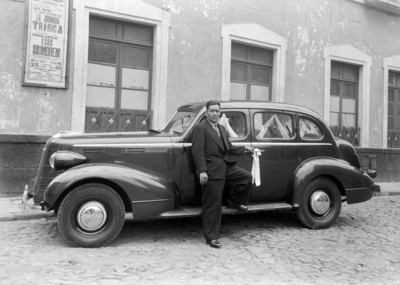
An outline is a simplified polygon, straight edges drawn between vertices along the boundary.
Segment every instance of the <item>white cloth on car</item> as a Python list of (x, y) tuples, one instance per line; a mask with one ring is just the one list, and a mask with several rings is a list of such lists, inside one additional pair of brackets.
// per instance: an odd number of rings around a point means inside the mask
[(252, 173), (252, 183), (253, 183), (257, 186), (261, 185), (260, 166), (259, 160), (259, 156), (261, 156), (261, 150), (260, 150), (257, 148), (254, 149), (253, 157), (251, 175)]
[(227, 118), (225, 114), (222, 114), (221, 118), (219, 118), (219, 122), (218, 123), (225, 127), (226, 131), (227, 131), (230, 138), (237, 138), (239, 137), (236, 133), (232, 128), (229, 123), (229, 118)]

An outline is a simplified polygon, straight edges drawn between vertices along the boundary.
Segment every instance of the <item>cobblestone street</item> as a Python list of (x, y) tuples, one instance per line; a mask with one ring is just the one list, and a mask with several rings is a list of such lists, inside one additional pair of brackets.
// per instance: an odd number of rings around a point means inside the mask
[(141, 223), (128, 221), (117, 240), (106, 248), (91, 249), (71, 248), (65, 245), (58, 232), (55, 218), (24, 221), (8, 221), (0, 222), (1, 255), (0, 260), (0, 284), (268, 284), (400, 284), (400, 196), (376, 197), (365, 203), (351, 205), (343, 204), (342, 212), (334, 226), (326, 230), (310, 230), (301, 226), (294, 213), (274, 212), (228, 216), (223, 217), (221, 249), (213, 249), (205, 244), (199, 218), (161, 221)]

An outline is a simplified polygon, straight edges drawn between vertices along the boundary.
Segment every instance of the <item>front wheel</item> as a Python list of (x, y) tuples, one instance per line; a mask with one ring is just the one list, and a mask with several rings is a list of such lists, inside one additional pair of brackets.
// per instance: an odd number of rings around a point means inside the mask
[(59, 208), (57, 216), (59, 232), (66, 242), (73, 246), (88, 247), (102, 247), (112, 242), (117, 236), (123, 227), (125, 216), (125, 211), (124, 204), (120, 196), (111, 188), (102, 184), (92, 183), (80, 186), (72, 190), (62, 201)]
[(331, 180), (324, 177), (320, 177), (310, 182), (307, 186), (303, 194), (300, 205), (296, 210), (296, 214), (299, 220), (306, 226), (312, 229), (316, 229), (329, 228), (336, 220), (340, 213), (342, 204), (340, 192), (336, 184)]

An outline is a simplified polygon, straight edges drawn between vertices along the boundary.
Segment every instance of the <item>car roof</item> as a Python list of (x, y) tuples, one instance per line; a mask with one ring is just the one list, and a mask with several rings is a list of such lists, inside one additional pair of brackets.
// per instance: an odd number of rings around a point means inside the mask
[[(287, 111), (301, 113), (313, 116), (323, 120), (323, 118), (316, 112), (308, 108), (301, 106), (293, 104), (278, 102), (253, 101), (252, 101), (221, 101), (220, 103), (222, 109), (230, 108), (245, 109), (271, 109)], [(189, 110), (193, 111), (198, 112), (205, 108), (206, 102), (197, 102), (183, 105), (178, 108), (178, 111), (189, 111)]]

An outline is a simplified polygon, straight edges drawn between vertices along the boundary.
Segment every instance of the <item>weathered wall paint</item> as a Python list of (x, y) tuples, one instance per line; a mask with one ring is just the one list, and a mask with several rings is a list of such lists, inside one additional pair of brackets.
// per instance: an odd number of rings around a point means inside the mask
[(221, 90), (221, 54), (219, 50), (222, 46), (220, 35), (220, 19), (223, 14), (222, 5), (217, 1), (211, 1), (208, 3), (205, 1), (183, 1), (178, 3), (172, 2), (165, 6), (170, 7), (171, 17), (171, 22), (169, 52), (168, 105), (167, 113), (171, 114), (177, 106), (185, 102), (204, 100), (211, 98), (219, 98)]
[[(398, 150), (382, 150), (383, 122), (383, 58), (400, 55), (400, 16), (369, 7), (351, 0), (158, 0), (124, 0), (148, 3), (171, 14), (171, 24), (169, 32), (167, 95), (167, 119), (179, 105), (193, 101), (202, 101), (221, 98), (222, 45), (221, 32), (221, 25), (249, 23), (259, 25), (287, 39), (288, 43), (287, 47), (285, 73), (285, 102), (304, 105), (322, 114), (324, 109), (324, 48), (339, 45), (350, 45), (372, 57), (370, 88), (370, 99), (371, 113), (369, 125), (369, 146), (376, 149), (357, 150), (366, 157), (376, 156), (378, 171), (384, 174), (376, 181), (398, 181), (399, 177), (398, 173), (399, 157)], [(20, 192), (24, 183), (33, 184), (35, 170), (45, 138), (60, 131), (71, 130), (72, 94), (74, 87), (73, 76), (69, 76), (68, 89), (54, 89), (22, 86), (24, 29), (25, 13), (25, 0), (1, 0), (0, 19), (0, 173), (0, 192)], [(75, 15), (72, 9), (70, 20), (68, 74), (72, 75), (75, 67), (73, 60), (75, 41), (85, 40), (76, 37)], [(25, 142), (25, 135), (43, 136), (40, 141)], [(11, 138), (6, 135), (23, 135)]]
[[(370, 55), (373, 60), (371, 72), (371, 100), (372, 112), (377, 115), (372, 117), (370, 126), (371, 130), (370, 146), (380, 147), (382, 122), (375, 118), (382, 118), (382, 59), (400, 53), (400, 17), (348, 0), (309, 0), (305, 1), (293, 0), (246, 0), (144, 0), (143, 1), (171, 13), (171, 21), (168, 60), (167, 118), (171, 115), (177, 106), (186, 102), (219, 98), (221, 91), (222, 44), (221, 35), (221, 24), (256, 23), (288, 39), (285, 79), (285, 101), (308, 106), (318, 112), (323, 113), (324, 66), (323, 51), (326, 46), (348, 44)], [(25, 5), (23, 1), (2, 0), (1, 19), (6, 19), (0, 27), (1, 42), (0, 67), (0, 133), (9, 134), (28, 134), (49, 135), (59, 131), (70, 129), (72, 107), (71, 103), (73, 82), (69, 82), (69, 88), (65, 90), (21, 86), (23, 63), (23, 52)], [(72, 16), (69, 48), (72, 46), (75, 29)], [(74, 67), (69, 56), (70, 72)]]
[(23, 54), (25, 10), (25, 3), (22, 1), (16, 1), (2, 0), (0, 14), (2, 21), (0, 27), (0, 97), (0, 134), (17, 134), (48, 135), (56, 133), (61, 130), (69, 130), (71, 117), (71, 100), (70, 89), (58, 89), (31, 87), (21, 86), (24, 56)]
[(172, 114), (177, 106), (186, 102), (220, 98), (222, 43), (220, 36), (221, 24), (254, 23), (261, 25), (288, 39), (285, 81), (285, 101), (296, 104), (305, 105), (322, 114), (324, 107), (323, 97), (324, 83), (324, 63), (323, 54), (325, 46), (350, 45), (372, 57), (370, 90), (371, 96), (371, 112), (369, 145), (375, 147), (382, 147), (382, 122), (383, 110), (382, 87), (383, 75), (382, 70), (383, 58), (400, 54), (400, 17), (350, 0), (282, 0), (278, 1), (270, 0), (201, 0), (197, 1), (177, 0), (146, 0), (146, 2), (167, 10), (171, 13), (168, 91), (168, 113)]

